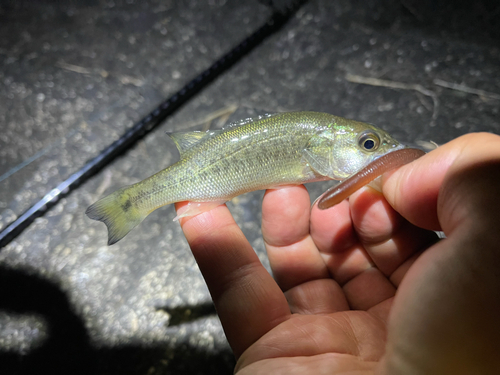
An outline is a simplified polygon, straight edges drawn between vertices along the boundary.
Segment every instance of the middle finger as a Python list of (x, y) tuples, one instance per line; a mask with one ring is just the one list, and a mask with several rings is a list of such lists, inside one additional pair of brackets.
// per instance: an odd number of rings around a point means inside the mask
[(285, 291), (307, 281), (329, 277), (328, 271), (323, 260), (309, 234), (310, 201), (307, 189), (302, 185), (269, 190), (266, 191), (263, 201), (262, 216), (262, 231), (273, 274), (279, 286)]

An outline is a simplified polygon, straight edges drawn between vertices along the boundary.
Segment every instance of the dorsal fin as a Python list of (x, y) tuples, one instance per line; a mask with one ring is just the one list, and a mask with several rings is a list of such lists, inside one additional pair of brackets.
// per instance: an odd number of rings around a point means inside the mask
[(167, 134), (174, 142), (180, 154), (181, 159), (184, 154), (196, 144), (200, 142), (207, 134), (206, 132), (197, 131), (188, 132), (168, 133)]
[(181, 158), (196, 145), (200, 143), (203, 140), (211, 137), (216, 136), (232, 128), (237, 127), (243, 126), (247, 124), (273, 116), (273, 115), (266, 114), (255, 117), (243, 119), (229, 124), (220, 129), (215, 129), (209, 130), (205, 132), (201, 131), (180, 132), (172, 133), (166, 133), (174, 142), (176, 146), (179, 151)]
[(211, 137), (218, 134), (222, 132), (222, 130), (209, 130), (205, 132), (199, 131), (184, 132), (170, 133), (166, 133), (174, 142), (180, 154), (181, 158), (196, 145), (206, 138)]
[(231, 128), (243, 126), (248, 124), (254, 122), (277, 115), (279, 115), (279, 113), (275, 114), (264, 114), (246, 118), (232, 122), (224, 126), (223, 126), (221, 130), (226, 130)]

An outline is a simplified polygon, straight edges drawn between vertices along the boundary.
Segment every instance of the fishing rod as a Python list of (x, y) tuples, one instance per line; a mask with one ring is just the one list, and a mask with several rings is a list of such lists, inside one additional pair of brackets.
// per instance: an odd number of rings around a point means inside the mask
[(62, 198), (66, 196), (91, 177), (101, 170), (118, 156), (122, 154), (155, 128), (168, 117), (172, 115), (177, 109), (224, 72), (230, 68), (268, 37), (278, 31), (291, 17), (305, 1), (291, 1), (284, 7), (282, 3), (273, 7), (273, 13), (265, 23), (224, 55), (171, 96), (160, 104), (147, 115), (136, 123), (119, 138), (108, 146), (95, 157), (89, 161), (79, 170), (60, 183), (36, 203), (0, 232), (0, 248), (6, 246), (37, 218), (42, 216)]

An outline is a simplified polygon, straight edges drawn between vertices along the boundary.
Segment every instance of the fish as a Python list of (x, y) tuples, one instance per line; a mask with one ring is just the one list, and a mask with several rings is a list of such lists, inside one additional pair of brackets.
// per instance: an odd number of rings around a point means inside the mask
[[(180, 155), (179, 161), (157, 173), (135, 184), (124, 187), (90, 205), (86, 211), (88, 218), (104, 222), (108, 230), (108, 246), (118, 242), (152, 212), (160, 207), (177, 202), (186, 201), (191, 202), (183, 212), (178, 212), (177, 218), (195, 215), (213, 208), (237, 196), (251, 191), (325, 180), (345, 180), (385, 155), (406, 148), (385, 131), (373, 125), (320, 112), (303, 111), (299, 112), (287, 112), (247, 119), (218, 130), (184, 132), (168, 134), (178, 148)], [(327, 201), (324, 208), (332, 203)]]

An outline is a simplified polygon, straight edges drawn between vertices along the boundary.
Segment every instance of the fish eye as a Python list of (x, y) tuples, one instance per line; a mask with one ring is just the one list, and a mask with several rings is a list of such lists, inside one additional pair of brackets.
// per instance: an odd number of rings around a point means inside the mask
[(368, 132), (364, 132), (359, 136), (358, 141), (358, 145), (364, 150), (370, 152), (377, 150), (380, 144), (380, 140), (376, 133), (370, 131)]

